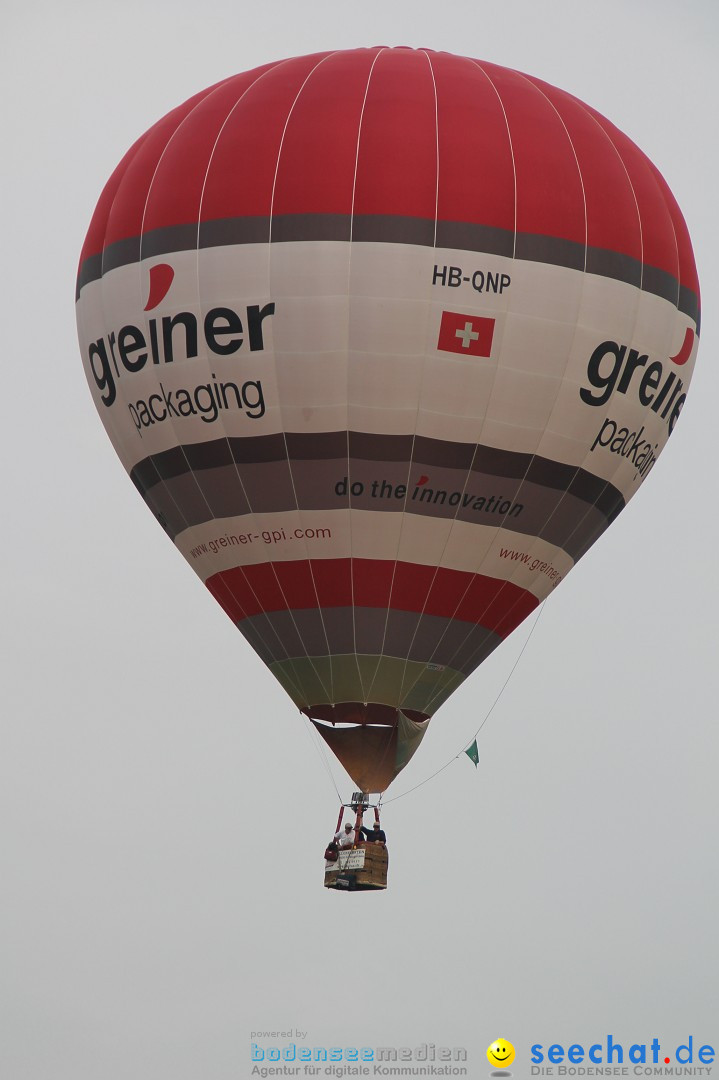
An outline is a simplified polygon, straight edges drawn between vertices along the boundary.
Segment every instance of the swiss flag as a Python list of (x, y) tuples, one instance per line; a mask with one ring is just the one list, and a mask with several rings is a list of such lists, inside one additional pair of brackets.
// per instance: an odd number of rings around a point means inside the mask
[(444, 311), (441, 320), (437, 348), (442, 351), (485, 357), (490, 357), (495, 323), (495, 319)]

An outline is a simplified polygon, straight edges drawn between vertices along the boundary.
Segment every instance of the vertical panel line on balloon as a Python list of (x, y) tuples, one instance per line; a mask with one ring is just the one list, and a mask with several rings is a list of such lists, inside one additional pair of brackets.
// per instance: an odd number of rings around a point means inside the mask
[[(272, 295), (271, 285), (272, 275), (272, 231), (275, 196), (280, 160), (288, 127), (294, 110), (306, 85), (321, 65), (337, 53), (327, 53), (316, 63), (305, 77), (296, 94), (287, 115), (278, 147), (271, 193), (269, 223), (268, 248), (268, 281), (269, 295)], [(325, 639), (329, 664), (329, 672), (330, 686), (328, 690), (313, 658), (309, 654), (306, 644), (302, 642), (306, 656), (325, 695), (330, 702), (334, 701), (334, 682), (333, 659), (329, 644), (329, 640), (320, 602), (305, 529), (302, 530), (305, 546), (305, 553), (317, 605), (317, 610)], [(287, 467), (298, 517), (302, 523), (302, 513), (300, 509), (287, 441), (287, 435), (282, 403), (282, 394), (278, 392), (278, 405), (281, 419), (283, 443), (285, 451)], [(275, 381), (279, 391), (279, 377), (277, 353), (274, 348), (272, 353), (275, 372)], [(287, 609), (300, 639), (301, 635), (289, 605), (283, 593)], [(307, 700), (306, 705), (315, 704)]]

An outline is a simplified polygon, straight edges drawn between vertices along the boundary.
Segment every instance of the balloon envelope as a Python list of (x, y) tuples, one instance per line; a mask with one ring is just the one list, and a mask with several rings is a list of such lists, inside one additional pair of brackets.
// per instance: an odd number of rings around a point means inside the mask
[(536, 78), (480, 61), (421, 50), (372, 48), (287, 59), (226, 80), (192, 98), (154, 125), (126, 154), (100, 197), (80, 259), (76, 300), (80, 343), (89, 385), (107, 432), (140, 494), (175, 544), (300, 709), (309, 715), (362, 790), (383, 791), (418, 746), (429, 718), (485, 657), (550, 593), (623, 508), (651, 470), (681, 412), (697, 351), (699, 289), (687, 228), (663, 177), (631, 141), (594, 110)]

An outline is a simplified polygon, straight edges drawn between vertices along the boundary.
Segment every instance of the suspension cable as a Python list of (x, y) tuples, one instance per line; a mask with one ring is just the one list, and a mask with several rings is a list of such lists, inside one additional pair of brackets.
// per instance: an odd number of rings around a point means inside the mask
[(334, 788), (340, 805), (344, 804), (338, 788), (333, 774), (331, 770), (324, 746), (311, 723), (311, 721), (305, 716), (307, 723), (306, 731), (311, 742), (319, 756)]
[[(538, 623), (544, 607), (544, 600), (539, 608), (537, 615), (526, 639), (508, 675), (476, 732), (472, 741), (475, 740), (491, 715), (502, 696), (520, 661)], [(465, 753), (467, 747), (463, 747), (460, 751), (447, 761), (444, 765), (422, 781), (400, 794), (385, 800), (385, 805), (404, 797), (414, 791), (423, 786), (441, 773)]]

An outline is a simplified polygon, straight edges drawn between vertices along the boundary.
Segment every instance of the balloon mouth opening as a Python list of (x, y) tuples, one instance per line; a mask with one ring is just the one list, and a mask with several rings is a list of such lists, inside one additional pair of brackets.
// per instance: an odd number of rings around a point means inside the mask
[(302, 709), (310, 717), (315, 728), (361, 792), (384, 792), (411, 758), (421, 742), (429, 722), (429, 716), (415, 712), (410, 715), (403, 710), (378, 703), (353, 703)]
[(357, 702), (339, 702), (341, 703), (312, 705), (301, 708), (301, 712), (311, 719), (333, 727), (340, 725), (364, 726), (396, 727), (401, 713), (415, 723), (423, 723), (429, 719), (429, 714), (374, 702), (367, 703)]

